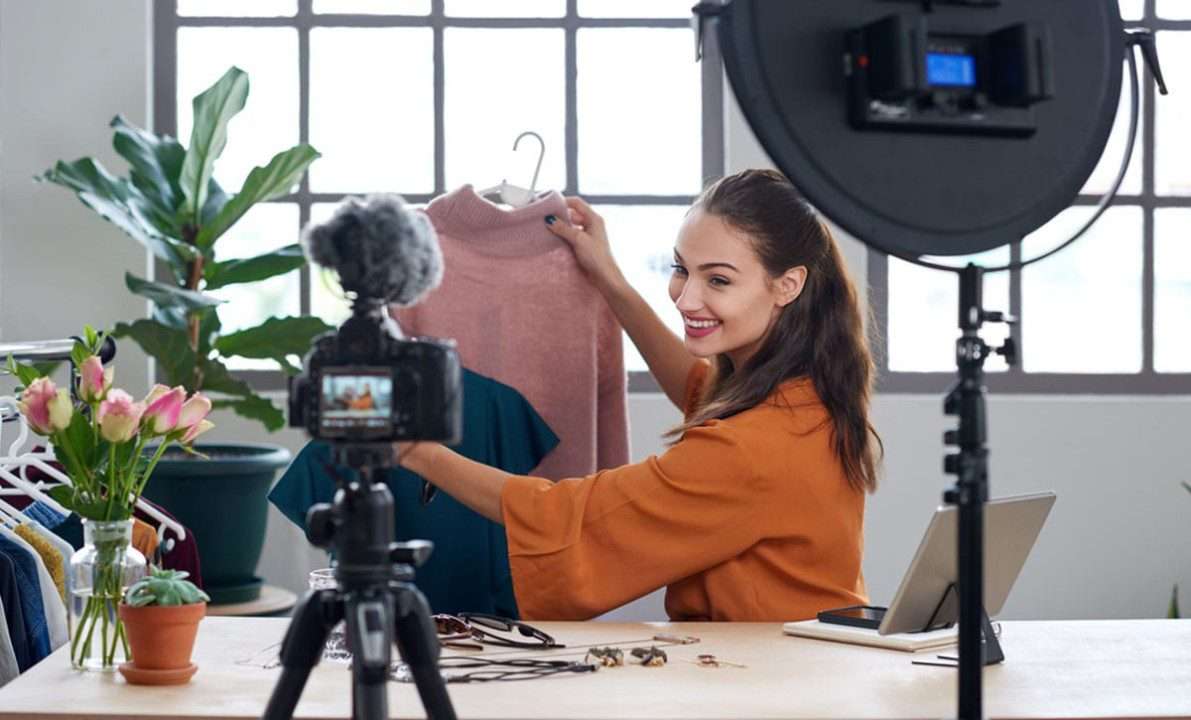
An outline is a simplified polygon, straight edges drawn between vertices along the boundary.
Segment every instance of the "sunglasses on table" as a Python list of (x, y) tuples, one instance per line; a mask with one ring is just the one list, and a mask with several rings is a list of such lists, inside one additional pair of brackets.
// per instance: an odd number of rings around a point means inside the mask
[[(541, 630), (523, 622), (485, 613), (460, 613), (456, 615), (437, 614), (433, 616), (440, 643), (447, 645), (465, 645), (475, 641), (485, 644), (534, 649), (565, 647), (548, 634)], [(514, 632), (527, 639), (519, 639)]]

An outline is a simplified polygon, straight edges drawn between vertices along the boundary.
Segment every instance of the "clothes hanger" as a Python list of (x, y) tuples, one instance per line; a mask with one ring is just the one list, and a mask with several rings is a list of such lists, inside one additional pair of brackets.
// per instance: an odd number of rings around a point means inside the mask
[(516, 138), (512, 149), (516, 151), (522, 138), (530, 136), (536, 139), (540, 146), (539, 154), (529, 189), (523, 188), (509, 183), (503, 179), (498, 185), (479, 191), (481, 197), (508, 205), (515, 208), (525, 207), (533, 202), (536, 197), (535, 190), (545, 152), (545, 143), (540, 135), (532, 131), (525, 131)]

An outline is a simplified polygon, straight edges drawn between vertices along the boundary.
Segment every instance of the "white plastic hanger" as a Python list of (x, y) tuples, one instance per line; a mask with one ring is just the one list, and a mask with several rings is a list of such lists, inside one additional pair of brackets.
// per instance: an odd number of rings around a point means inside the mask
[[(43, 482), (30, 481), (27, 476), (28, 467), (35, 467), (61, 484), (71, 485), (70, 477), (50, 464), (54, 457), (52, 449), (47, 443), (45, 450), (20, 452), (22, 446), (30, 435), (25, 418), (19, 415), (19, 430), (17, 439), (9, 446), (7, 454), (0, 457), (0, 476), (14, 488), (0, 488), (0, 495), (26, 495), (45, 504), (63, 516), (71, 514), (42, 490), (49, 489)], [(186, 531), (180, 524), (161, 513), (142, 498), (137, 498), (135, 507), (159, 523), (158, 531), (159, 545), (164, 539), (164, 531), (169, 530), (181, 541), (186, 539)], [(17, 400), (10, 396), (0, 397), (0, 411), (17, 409)], [(20, 477), (13, 473), (12, 469), (19, 469)], [(0, 434), (4, 430), (0, 424)]]
[(535, 190), (545, 152), (544, 140), (536, 132), (527, 131), (520, 134), (516, 139), (512, 149), (516, 151), (522, 138), (529, 136), (535, 138), (539, 142), (540, 150), (532, 180), (528, 189), (523, 188), (509, 183), (503, 179), (498, 185), (479, 191), (479, 196), (517, 208), (524, 207), (533, 202), (536, 197)]

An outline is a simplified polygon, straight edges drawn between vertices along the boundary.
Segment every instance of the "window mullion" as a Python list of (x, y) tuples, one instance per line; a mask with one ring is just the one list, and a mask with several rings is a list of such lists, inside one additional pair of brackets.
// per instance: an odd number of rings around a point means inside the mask
[(567, 0), (566, 13), (564, 20), (565, 106), (565, 126), (564, 130), (566, 161), (564, 194), (575, 194), (579, 193), (578, 174), (577, 62), (577, 39), (578, 19), (577, 0)]

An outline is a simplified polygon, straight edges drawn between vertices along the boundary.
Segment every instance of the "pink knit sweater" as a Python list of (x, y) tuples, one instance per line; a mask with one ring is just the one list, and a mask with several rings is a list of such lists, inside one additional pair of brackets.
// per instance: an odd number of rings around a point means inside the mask
[(626, 464), (629, 460), (625, 369), (623, 364), (622, 329), (598, 291), (586, 279), (569, 248), (544, 226), (545, 215), (568, 216), (563, 196), (551, 191), (526, 207), (509, 210), (481, 198), (469, 184), (431, 201), (425, 210), (439, 235), (445, 266), (443, 283), (417, 306), (393, 312), (406, 334), (454, 338), (464, 367), (509, 385), (522, 393), (560, 438), (560, 443), (531, 474), (558, 480)]

